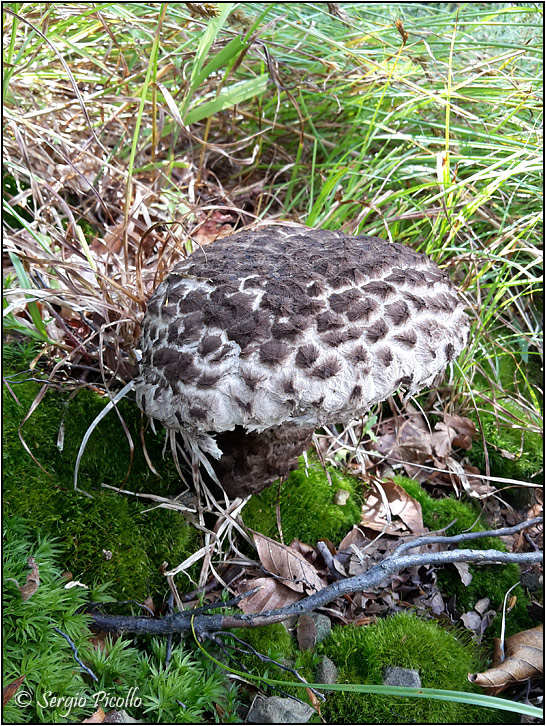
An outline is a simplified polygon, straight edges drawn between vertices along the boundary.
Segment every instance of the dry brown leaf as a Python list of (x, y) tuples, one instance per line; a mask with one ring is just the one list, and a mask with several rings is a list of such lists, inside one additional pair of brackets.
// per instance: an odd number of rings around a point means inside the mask
[(22, 675), (16, 679), (11, 682), (2, 689), (2, 705), (5, 706), (15, 694), (24, 680), (27, 675)]
[(506, 640), (505, 647), (506, 657), (501, 663), (489, 669), (483, 673), (475, 674), (468, 674), (468, 680), (486, 689), (490, 695), (495, 695), (503, 691), (512, 684), (522, 682), (543, 673), (543, 654), (544, 650), (543, 637), (543, 626), (539, 625), (535, 628), (517, 633)]
[(97, 710), (88, 718), (84, 719), (82, 723), (92, 723), (90, 724), (103, 723), (105, 720), (105, 713), (100, 705)]
[(353, 525), (353, 527), (345, 536), (341, 541), (338, 547), (338, 553), (334, 556), (339, 557), (346, 552), (352, 555), (352, 546), (359, 548), (367, 542), (367, 539), (358, 525)]
[(361, 524), (375, 531), (384, 531), (388, 534), (399, 536), (408, 532), (420, 534), (425, 531), (423, 524), (421, 505), (405, 491), (402, 487), (390, 479), (380, 484), (386, 496), (392, 517), (400, 517), (403, 523), (391, 522), (388, 526), (387, 512), (381, 495), (373, 493), (368, 495), (365, 503), (362, 508)]
[(308, 544), (304, 543), (297, 539), (293, 539), (289, 546), (306, 558), (316, 556), (315, 548)]
[(152, 597), (148, 596), (144, 601), (143, 605), (150, 611), (154, 614), (156, 613), (156, 607)]
[(455, 415), (447, 414), (444, 417), (445, 423), (452, 428), (461, 436), (465, 436), (474, 439), (477, 437), (477, 430), (473, 421), (467, 418)]
[(488, 597), (484, 597), (479, 600), (475, 603), (474, 608), (477, 612), (483, 615), (489, 607), (490, 603), (490, 599)]
[(268, 571), (283, 578), (283, 584), (295, 591), (301, 593), (313, 593), (322, 589), (326, 585), (318, 575), (316, 569), (298, 552), (289, 546), (283, 545), (259, 533), (253, 533), (254, 540), (261, 563)]
[(446, 460), (450, 457), (453, 446), (470, 449), (477, 432), (473, 422), (463, 417), (446, 414), (443, 421), (436, 424), (434, 431), (431, 431), (425, 419), (415, 407), (407, 404), (408, 412), (404, 419), (397, 417), (398, 429), (391, 419), (379, 427), (377, 440), (372, 447), (384, 456), (387, 463), (403, 462), (404, 468), (408, 476), (416, 478), (420, 481), (433, 480), (441, 485), (453, 486), (450, 476), (444, 481), (442, 477), (437, 481), (439, 472), (432, 472), (420, 469), (417, 464), (433, 465), (442, 470), (447, 469)]
[(29, 557), (27, 561), (28, 566), (31, 568), (31, 572), (26, 576), (26, 583), (22, 586), (18, 586), (23, 601), (29, 600), (35, 593), (40, 585), (39, 570), (36, 562), (33, 557)]
[(318, 632), (314, 621), (309, 615), (305, 614), (298, 619), (297, 628), (297, 638), (299, 647), (301, 651), (307, 650), (311, 650), (315, 647)]
[(260, 588), (255, 594), (240, 601), (239, 606), (244, 613), (257, 613), (272, 609), (279, 609), (298, 601), (302, 596), (273, 578), (264, 577), (246, 581), (242, 583), (239, 588), (239, 592), (244, 592), (256, 588)]
[(480, 614), (474, 611), (469, 611), (461, 615), (460, 619), (466, 628), (469, 630), (476, 632), (478, 631), (481, 625), (482, 619)]

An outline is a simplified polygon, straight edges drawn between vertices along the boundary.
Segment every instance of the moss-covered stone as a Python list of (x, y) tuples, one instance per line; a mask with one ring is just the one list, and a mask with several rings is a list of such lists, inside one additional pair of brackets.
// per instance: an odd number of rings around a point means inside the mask
[[(281, 523), (285, 543), (290, 543), (295, 538), (313, 546), (322, 537), (337, 543), (355, 523), (359, 522), (361, 514), (362, 482), (354, 477), (342, 475), (338, 470), (327, 467), (333, 485), (328, 482), (321, 464), (314, 458), (310, 458), (307, 471), (303, 457), (300, 457), (298, 470), (292, 472), (286, 481), (280, 485), (280, 501)], [(279, 535), (277, 525), (276, 510), (279, 488), (277, 484), (273, 485), (251, 499), (243, 511), (243, 519), (246, 525), (270, 537), (278, 539)], [(350, 494), (345, 504), (336, 504), (334, 498), (338, 489), (346, 490)]]

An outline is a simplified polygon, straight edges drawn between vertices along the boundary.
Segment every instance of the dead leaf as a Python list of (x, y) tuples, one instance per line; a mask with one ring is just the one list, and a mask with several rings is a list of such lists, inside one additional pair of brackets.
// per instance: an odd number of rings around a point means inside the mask
[(289, 546), (283, 545), (259, 533), (253, 533), (254, 540), (261, 563), (271, 573), (280, 576), (284, 585), (297, 592), (310, 594), (321, 590), (325, 585), (318, 575), (316, 569), (298, 552)]
[(341, 560), (344, 554), (347, 553), (349, 557), (353, 551), (353, 546), (359, 548), (367, 542), (367, 539), (358, 525), (353, 525), (353, 527), (344, 537), (339, 544), (337, 553), (333, 555)]
[(88, 718), (84, 719), (82, 723), (92, 723), (90, 724), (103, 723), (105, 720), (105, 713), (100, 705), (97, 710)]
[(143, 604), (143, 605), (147, 610), (152, 612), (154, 615), (156, 612), (156, 607), (152, 597), (148, 596), (145, 600)]
[(491, 600), (487, 597), (483, 598), (482, 598), (475, 603), (474, 608), (479, 614), (483, 615), (489, 606)]
[(469, 564), (464, 562), (458, 563), (453, 563), (459, 574), (462, 582), (467, 587), (472, 581), (473, 577), (469, 569)]
[(489, 669), (483, 673), (475, 674), (468, 674), (468, 680), (486, 689), (490, 695), (495, 695), (501, 692), (514, 683), (520, 683), (543, 673), (543, 626), (540, 625), (532, 629), (515, 634), (506, 640), (505, 647), (506, 657), (501, 663)]
[(361, 524), (375, 531), (384, 531), (388, 534), (399, 536), (408, 532), (420, 534), (426, 531), (423, 524), (421, 505), (405, 491), (402, 487), (390, 479), (374, 486), (382, 488), (388, 502), (391, 517), (399, 517), (403, 523), (394, 522), (388, 523), (386, 507), (380, 494), (372, 493), (368, 495), (365, 503), (362, 508)]
[(277, 580), (267, 577), (262, 578), (258, 578), (242, 582), (237, 590), (241, 593), (255, 588), (259, 588), (258, 592), (251, 596), (240, 601), (238, 605), (244, 613), (257, 613), (272, 609), (279, 609), (298, 601), (302, 596)]
[(2, 705), (5, 706), (15, 694), (25, 679), (26, 675), (22, 675), (7, 685), (2, 689)]
[(299, 647), (301, 651), (307, 650), (311, 650), (315, 647), (318, 632), (314, 621), (309, 615), (305, 614), (298, 619), (297, 628), (297, 638)]
[(33, 557), (29, 557), (27, 561), (28, 566), (31, 568), (31, 572), (26, 576), (26, 583), (22, 586), (18, 586), (23, 601), (29, 600), (35, 593), (40, 585), (39, 570), (36, 562)]
[(433, 615), (438, 616), (445, 612), (445, 605), (443, 597), (439, 590), (436, 589), (429, 597), (422, 600), (422, 604), (426, 607), (430, 609)]
[(463, 614), (460, 618), (464, 625), (467, 629), (476, 632), (478, 631), (481, 625), (482, 618), (476, 611), (470, 611)]

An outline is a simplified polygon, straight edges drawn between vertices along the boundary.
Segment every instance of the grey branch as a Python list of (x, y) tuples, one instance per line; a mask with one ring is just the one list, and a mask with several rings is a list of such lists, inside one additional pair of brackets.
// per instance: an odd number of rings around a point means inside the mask
[(121, 631), (135, 633), (162, 634), (177, 633), (193, 629), (200, 638), (227, 628), (254, 627), (281, 622), (293, 616), (298, 616), (323, 606), (343, 595), (378, 587), (399, 571), (416, 566), (432, 565), (436, 566), (460, 562), (478, 564), (517, 564), (541, 562), (543, 558), (542, 552), (510, 553), (493, 549), (481, 550), (458, 549), (445, 552), (429, 552), (411, 555), (401, 555), (402, 551), (427, 543), (440, 542), (446, 544), (457, 544), (479, 538), (513, 534), (542, 522), (542, 518), (538, 517), (516, 526), (499, 530), (465, 533), (448, 537), (420, 537), (402, 545), (389, 557), (362, 574), (336, 582), (288, 606), (259, 613), (227, 615), (223, 614), (209, 615), (190, 610), (177, 613), (159, 619), (139, 616), (111, 616), (92, 613), (93, 624), (105, 631)]

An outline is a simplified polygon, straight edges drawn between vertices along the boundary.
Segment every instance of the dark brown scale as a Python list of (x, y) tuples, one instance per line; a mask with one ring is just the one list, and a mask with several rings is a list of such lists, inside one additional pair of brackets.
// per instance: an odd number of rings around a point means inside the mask
[(203, 357), (204, 357), (216, 350), (221, 346), (222, 342), (221, 336), (217, 335), (208, 336), (204, 336), (198, 346), (198, 353)]
[(302, 369), (310, 368), (314, 362), (318, 359), (320, 353), (317, 347), (311, 344), (307, 344), (299, 348), (295, 358), (296, 366)]
[(391, 285), (387, 283), (381, 281), (377, 281), (368, 283), (361, 288), (364, 293), (368, 295), (372, 295), (376, 296), (382, 300), (384, 300), (391, 296), (395, 293), (395, 288)]
[(347, 311), (347, 318), (352, 322), (358, 321), (367, 322), (378, 309), (378, 304), (375, 300), (363, 299), (361, 300), (357, 300), (351, 304)]
[(374, 344), (385, 337), (389, 331), (388, 326), (384, 320), (381, 319), (376, 322), (367, 328), (365, 334), (366, 339), (369, 343)]
[(282, 342), (273, 340), (265, 343), (261, 346), (259, 356), (260, 362), (270, 365), (275, 365), (280, 363), (287, 357), (290, 352), (290, 347)]
[(322, 333), (328, 331), (334, 328), (344, 327), (345, 324), (343, 320), (340, 316), (336, 315), (329, 311), (328, 311), (317, 316), (316, 321), (317, 332)]

